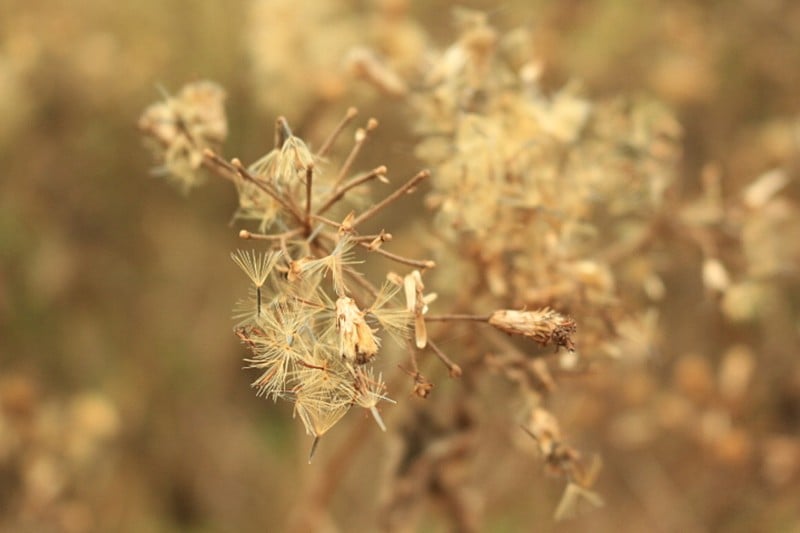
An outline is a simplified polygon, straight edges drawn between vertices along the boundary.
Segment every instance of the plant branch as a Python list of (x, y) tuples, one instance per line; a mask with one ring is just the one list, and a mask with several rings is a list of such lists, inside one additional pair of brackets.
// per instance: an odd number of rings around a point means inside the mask
[(426, 322), (441, 321), (467, 321), (488, 322), (491, 315), (480, 315), (458, 314), (445, 314), (443, 315), (424, 315)]
[(372, 252), (374, 252), (396, 262), (418, 268), (427, 269), (435, 268), (436, 264), (433, 260), (417, 260), (403, 257), (380, 248), (375, 247), (371, 247), (369, 243), (365, 242), (359, 242), (358, 244)]
[(388, 169), (384, 166), (379, 166), (363, 175), (352, 179), (340, 187), (334, 189), (329, 197), (324, 201), (322, 206), (317, 210), (316, 214), (320, 215), (324, 213), (344, 196), (350, 190), (374, 178), (385, 180), (385, 175)]
[(431, 173), (427, 170), (423, 170), (414, 176), (392, 193), (353, 220), (352, 227), (355, 227), (372, 217), (390, 204), (415, 187), (421, 181), (429, 177)]
[(306, 231), (310, 233), (311, 227), (312, 192), (313, 176), (313, 163), (307, 167), (306, 172), (306, 202), (305, 221)]
[(321, 146), (316, 154), (316, 157), (321, 158), (325, 156), (328, 152), (345, 127), (358, 115), (358, 111), (355, 107), (351, 107), (346, 111), (345, 115)]
[(448, 369), (450, 377), (456, 378), (461, 376), (463, 372), (460, 366), (451, 360), (432, 340), (428, 339), (427, 344), (434, 352), (437, 357), (443, 362)]
[(302, 228), (297, 228), (278, 234), (264, 234), (254, 233), (244, 229), (239, 231), (239, 237), (246, 240), (250, 239), (254, 240), (277, 241), (290, 238), (298, 235), (302, 232)]
[(365, 128), (360, 128), (356, 131), (355, 138), (355, 143), (351, 151), (348, 155), (339, 172), (334, 182), (333, 188), (335, 191), (349, 171), (352, 165), (366, 141), (368, 137), (368, 134), (378, 126), (378, 121), (370, 117)]

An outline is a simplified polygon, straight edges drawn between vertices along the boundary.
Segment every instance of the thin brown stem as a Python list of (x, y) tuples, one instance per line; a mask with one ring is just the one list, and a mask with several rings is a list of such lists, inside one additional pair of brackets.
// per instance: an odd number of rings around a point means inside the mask
[(355, 143), (342, 166), (334, 182), (333, 189), (336, 190), (347, 174), (348, 174), (353, 163), (360, 152), (368, 137), (368, 134), (378, 126), (377, 120), (373, 118), (369, 119), (365, 128), (360, 128), (356, 131), (355, 138)]
[(384, 178), (387, 171), (386, 166), (379, 166), (363, 175), (352, 179), (340, 187), (334, 189), (330, 196), (324, 201), (322, 206), (317, 210), (317, 214), (320, 215), (324, 213), (337, 202), (350, 190), (366, 182), (375, 178), (379, 179)]
[(414, 187), (421, 181), (429, 177), (431, 173), (427, 170), (423, 170), (414, 176), (392, 193), (360, 215), (352, 222), (352, 227), (356, 227), (360, 224), (372, 217), (390, 204), (395, 201)]
[(317, 152), (316, 156), (320, 158), (324, 157), (328, 152), (345, 127), (357, 116), (358, 110), (354, 107), (350, 107), (347, 111), (342, 119), (324, 142)]
[(305, 221), (306, 229), (310, 234), (311, 226), (312, 192), (313, 176), (313, 163), (307, 167), (306, 172), (306, 202)]
[(341, 224), (337, 222), (322, 216), (316, 214), (312, 214), (311, 217), (315, 220), (337, 229), (337, 230), (341, 228)]
[(302, 232), (302, 228), (297, 228), (278, 234), (266, 234), (254, 233), (247, 230), (240, 230), (239, 235), (240, 238), (245, 239), (272, 241), (279, 241), (282, 239), (288, 239), (298, 235)]
[(409, 356), (409, 360), (411, 364), (411, 372), (405, 371), (416, 379), (420, 374), (416, 348), (410, 340), (407, 340), (406, 345)]
[(292, 131), (285, 117), (280, 116), (276, 119), (275, 134), (275, 149), (281, 149), (288, 138), (292, 136)]
[(450, 377), (456, 378), (461, 376), (463, 372), (460, 366), (451, 360), (432, 340), (428, 339), (427, 344), (434, 352), (439, 359), (443, 362), (448, 369)]
[(210, 149), (206, 148), (204, 152), (203, 166), (217, 176), (235, 183), (237, 174), (234, 168), (226, 161), (220, 157)]
[[(353, 240), (362, 247), (368, 250), (379, 254), (399, 263), (423, 269), (430, 269), (435, 267), (436, 263), (431, 260), (417, 260), (404, 257), (370, 245), (370, 243), (381, 235), (365, 236), (370, 238), (368, 243), (366, 239), (359, 236)], [(342, 225), (333, 221), (317, 215), (311, 215), (315, 219), (340, 229)], [(331, 237), (326, 234), (325, 237)]]
[(380, 248), (373, 248), (366, 242), (358, 242), (359, 245), (369, 250), (385, 257), (399, 263), (423, 269), (430, 269), (435, 267), (436, 263), (431, 260), (417, 260), (403, 257)]
[(288, 249), (286, 236), (279, 238), (279, 240), (280, 248), (284, 255), (287, 261), (291, 260), (291, 256)]
[(491, 315), (480, 315), (458, 314), (445, 314), (443, 315), (425, 315), (426, 322), (439, 321), (467, 321), (488, 322)]
[(387, 242), (392, 240), (393, 236), (391, 233), (383, 232), (378, 234), (364, 235), (357, 235), (350, 238), (352, 242), (366, 243), (370, 243), (374, 241), (379, 239), (383, 242)]

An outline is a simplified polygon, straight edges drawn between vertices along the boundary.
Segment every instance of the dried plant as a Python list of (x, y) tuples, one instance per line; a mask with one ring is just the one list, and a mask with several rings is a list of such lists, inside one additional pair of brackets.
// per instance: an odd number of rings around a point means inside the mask
[[(383, 229), (375, 233), (362, 233), (362, 229), (375, 216), (429, 177), (429, 171), (419, 172), (380, 201), (358, 212), (341, 207), (352, 197), (363, 194), (361, 187), (371, 182), (388, 183), (386, 166), (351, 176), (351, 165), (377, 123), (373, 118), (355, 132), (355, 144), (338, 169), (330, 172), (326, 155), (345, 126), (357, 116), (353, 108), (316, 153), (291, 131), (285, 118), (277, 119), (274, 149), (246, 168), (237, 158), (227, 162), (211, 148), (225, 131), (225, 118), (219, 112), (223, 92), (209, 82), (199, 82), (181, 89), (180, 96), (149, 107), (140, 121), (140, 128), (156, 143), (157, 155), (165, 161), (165, 171), (184, 186), (195, 183), (197, 175), (203, 168), (233, 182), (240, 198), (236, 219), (256, 222), (258, 231), (240, 230), (241, 239), (266, 243), (267, 251), (239, 250), (231, 257), (251, 282), (251, 293), (236, 305), (236, 334), (251, 352), (247, 362), (262, 373), (252, 384), (261, 396), (293, 402), (296, 415), (313, 438), (312, 455), (320, 439), (355, 405), (369, 410), (382, 430), (387, 429), (377, 408), (381, 401), (389, 401), (381, 373), (372, 369), (387, 333), (402, 341), (413, 327), (416, 348), (409, 348), (416, 394), (426, 397), (431, 389), (417, 386), (426, 382), (417, 369), (416, 352), (429, 346), (425, 325), (426, 313), (436, 294), (425, 294), (421, 273), (436, 266), (432, 260), (406, 258), (384, 249), (392, 235)], [(548, 309), (534, 316), (524, 313), (509, 327), (506, 310), (482, 319), (507, 333), (528, 336), (544, 345), (573, 347), (574, 323)], [(376, 254), (413, 270), (405, 277), (388, 271), (380, 289), (358, 269)], [(448, 362), (452, 375), (460, 374), (456, 364)], [(430, 347), (446, 361), (450, 361), (433, 343)], [(366, 259), (357, 259), (356, 250), (364, 250)], [(396, 296), (402, 291), (406, 297), (403, 303)]]
[[(247, 226), (238, 236), (263, 246), (261, 250), (239, 250), (231, 256), (250, 281), (250, 292), (235, 307), (235, 333), (249, 352), (246, 362), (260, 373), (252, 385), (261, 396), (293, 402), (295, 414), (312, 438), (311, 456), (320, 440), (354, 407), (362, 407), (395, 442), (394, 454), (388, 458), (381, 497), (383, 528), (395, 531), (414, 527), (398, 517), (417, 516), (431, 494), (442, 500), (460, 531), (480, 530), (482, 498), (465, 466), (479, 444), (476, 429), (483, 415), (473, 401), (479, 384), (500, 376), (516, 390), (517, 405), (504, 419), (510, 432), (528, 436), (528, 447), (566, 484), (555, 518), (571, 517), (584, 505), (600, 507), (604, 500), (593, 489), (601, 463), (572, 447), (549, 403), (563, 375), (591, 375), (607, 359), (650, 361), (662, 345), (660, 305), (668, 296), (665, 272), (665, 244), (700, 249), (702, 282), (730, 322), (767, 320), (777, 281), (796, 276), (799, 248), (773, 236), (799, 228), (797, 207), (778, 196), (789, 180), (780, 168), (762, 175), (735, 200), (722, 196), (718, 169), (708, 166), (699, 200), (680, 200), (674, 186), (681, 128), (664, 106), (642, 98), (592, 101), (572, 82), (553, 92), (545, 90), (531, 35), (525, 29), (499, 33), (480, 12), (457, 10), (458, 38), (448, 49), (434, 50), (407, 15), (405, 2), (384, 2), (371, 16), (410, 35), (402, 47), (382, 35), (359, 35), (352, 27), (359, 19), (345, 17), (327, 33), (312, 35), (307, 47), (345, 58), (346, 69), (317, 54), (313, 82), (280, 78), (298, 91), (287, 105), (293, 116), (319, 113), (318, 104), (339, 96), (349, 73), (405, 107), (417, 157), (429, 165), (374, 203), (366, 190), (390, 184), (386, 165), (359, 173), (352, 169), (379, 123), (372, 118), (355, 131), (352, 148), (341, 154), (336, 142), (358, 114), (352, 107), (317, 149), (293, 133), (285, 117), (276, 120), (274, 148), (250, 165), (219, 155), (227, 128), (222, 107), (223, 91), (207, 81), (193, 84), (147, 110), (138, 123), (164, 164), (161, 170), (186, 189), (207, 172), (232, 182), (239, 197), (234, 218)], [(410, 258), (391, 251), (392, 232), (374, 225), (375, 217), (425, 182), (431, 186), (425, 200), (435, 217), (418, 243), (433, 259)], [(431, 352), (452, 378), (464, 378), (447, 396), (451, 409), (433, 415), (412, 404), (407, 420), (393, 429), (380, 412), (398, 399), (395, 367), (400, 366), (417, 398), (436, 397), (435, 382), (422, 372), (418, 354)], [(747, 349), (735, 349), (724, 359), (718, 394), (739, 402), (756, 366)], [(286, 35), (250, 28), (257, 56), (255, 77), (284, 71), (281, 39), (299, 36), (286, 25)], [(313, 529), (335, 483), (324, 482), (305, 503), (296, 530)], [(687, 391), (710, 390), (707, 366), (690, 357), (675, 372)], [(737, 435), (715, 410), (701, 437), (721, 449)], [(654, 434), (655, 429), (621, 413), (613, 438), (621, 442)], [(678, 424), (689, 407), (665, 393), (649, 407)], [(343, 456), (361, 443), (357, 430), (329, 469), (342, 470)], [(441, 340), (455, 334), (462, 340), (455, 358), (447, 353)], [(389, 353), (390, 338), (407, 353), (402, 361)], [(393, 271), (377, 260), (394, 263)]]

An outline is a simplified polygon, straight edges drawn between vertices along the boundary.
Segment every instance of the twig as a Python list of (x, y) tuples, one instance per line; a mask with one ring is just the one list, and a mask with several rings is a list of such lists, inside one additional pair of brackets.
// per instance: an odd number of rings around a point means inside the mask
[(338, 230), (341, 228), (341, 224), (337, 222), (320, 215), (312, 214), (311, 217), (313, 219), (323, 223), (324, 224), (332, 227)]
[(434, 352), (439, 359), (443, 362), (448, 369), (450, 377), (456, 378), (461, 376), (463, 372), (460, 366), (452, 361), (432, 340), (428, 339), (427, 344)]
[(417, 185), (421, 181), (429, 177), (431, 173), (427, 170), (422, 170), (392, 193), (353, 220), (352, 225), (354, 228), (373, 216)]
[[(368, 250), (379, 254), (399, 263), (423, 269), (430, 269), (435, 267), (436, 263), (431, 260), (417, 260), (404, 257), (387, 251), (381, 248), (370, 246), (370, 243), (380, 236), (372, 235), (369, 242), (365, 242), (364, 238), (355, 237), (354, 241), (362, 247)], [(318, 215), (312, 215), (313, 218), (338, 229), (341, 229), (341, 224), (326, 218)], [(322, 234), (328, 238), (334, 238), (327, 234)]]
[(386, 166), (379, 166), (363, 175), (352, 179), (340, 187), (334, 189), (329, 197), (324, 201), (322, 206), (318, 209), (316, 214), (320, 215), (324, 213), (337, 202), (350, 190), (372, 179), (376, 178), (380, 179), (385, 177), (387, 170)]
[(437, 321), (467, 321), (488, 322), (491, 315), (480, 315), (458, 314), (445, 314), (443, 315), (425, 315), (426, 322)]
[(382, 242), (387, 242), (392, 240), (393, 236), (392, 234), (383, 231), (379, 234), (363, 235), (357, 235), (350, 237), (350, 240), (354, 242), (361, 242), (370, 243), (376, 240), (380, 240)]
[(403, 257), (380, 248), (376, 248), (370, 247), (369, 243), (365, 242), (358, 242), (359, 245), (371, 251), (379, 254), (399, 263), (423, 269), (430, 269), (435, 267), (436, 263), (431, 260), (416, 260)]
[(280, 116), (276, 119), (275, 136), (275, 149), (281, 149), (288, 138), (293, 135), (292, 131), (285, 117)]
[(299, 228), (297, 228), (278, 234), (264, 234), (254, 233), (244, 229), (239, 231), (239, 237), (246, 240), (248, 239), (272, 241), (291, 238), (301, 233), (303, 229)]
[(321, 158), (325, 156), (343, 130), (358, 114), (358, 110), (354, 107), (349, 107), (345, 114), (345, 115), (321, 146), (317, 152), (316, 157)]
[(365, 128), (361, 128), (356, 131), (355, 138), (355, 143), (351, 151), (342, 166), (334, 182), (333, 188), (335, 191), (349, 171), (352, 165), (366, 141), (368, 137), (368, 134), (378, 126), (378, 121), (370, 117)]
[(306, 206), (305, 221), (306, 229), (310, 234), (311, 226), (311, 219), (312, 197), (313, 169), (313, 164), (310, 164), (306, 170)]

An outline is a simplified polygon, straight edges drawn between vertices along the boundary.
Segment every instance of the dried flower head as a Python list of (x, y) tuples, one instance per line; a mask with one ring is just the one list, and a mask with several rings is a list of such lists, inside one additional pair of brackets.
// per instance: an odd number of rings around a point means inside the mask
[(175, 96), (166, 96), (164, 101), (154, 104), (147, 108), (140, 118), (138, 124), (140, 129), (148, 134), (154, 141), (153, 147), (165, 165), (156, 172), (172, 180), (185, 191), (198, 184), (200, 180), (200, 170), (204, 157), (204, 149), (218, 149), (227, 136), (227, 119), (224, 111), (225, 91), (215, 83), (208, 81), (201, 81), (187, 85)]
[(371, 360), (377, 353), (379, 346), (379, 340), (365, 320), (365, 313), (359, 309), (352, 298), (342, 296), (336, 300), (336, 317), (340, 340), (340, 355), (354, 364), (363, 364)]
[(489, 323), (498, 329), (512, 335), (521, 335), (532, 339), (543, 346), (552, 345), (559, 347), (563, 346), (573, 352), (575, 347), (572, 338), (576, 330), (576, 323), (570, 318), (564, 316), (549, 308), (534, 311), (497, 310), (489, 317)]

